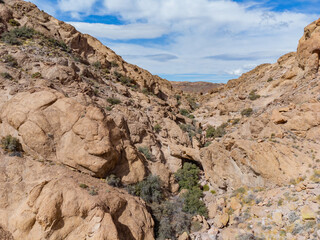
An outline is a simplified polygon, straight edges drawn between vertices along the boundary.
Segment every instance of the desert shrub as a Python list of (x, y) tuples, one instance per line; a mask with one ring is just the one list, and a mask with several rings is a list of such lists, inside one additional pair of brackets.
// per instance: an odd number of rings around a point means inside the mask
[(87, 189), (89, 187), (85, 184), (81, 183), (80, 185), (79, 183), (79, 187), (85, 189)]
[(119, 178), (113, 174), (112, 174), (108, 176), (107, 175), (106, 180), (108, 185), (115, 187), (119, 187), (121, 186), (121, 182), (120, 178)]
[(214, 194), (212, 195), (216, 194), (216, 191), (214, 190), (209, 191), (212, 193), (210, 194)]
[(247, 108), (241, 111), (241, 113), (242, 116), (247, 116), (248, 117), (253, 113), (253, 109), (251, 108)]
[(93, 63), (92, 62), (92, 66), (96, 68), (97, 69), (101, 69), (101, 65), (102, 66), (100, 61), (98, 61)]
[(152, 153), (151, 155), (150, 151), (148, 147), (139, 147), (138, 150), (140, 152), (144, 155), (147, 160), (151, 160), (152, 158)]
[(299, 219), (300, 219), (300, 218), (295, 211), (291, 211), (290, 213), (289, 211), (288, 218), (289, 222), (292, 223)]
[(244, 233), (246, 234), (241, 234), (236, 237), (236, 240), (262, 240), (265, 238), (261, 238), (257, 237), (253, 234), (249, 233)]
[(13, 78), (10, 74), (6, 72), (2, 72), (1, 74), (0, 72), (1, 77), (2, 77), (9, 80), (13, 80)]
[(283, 204), (284, 199), (282, 198), (279, 199), (277, 204), (279, 205), (277, 206), (282, 206)]
[(108, 106), (104, 109), (106, 109), (106, 111), (111, 111), (112, 109), (112, 107)]
[(180, 124), (179, 126), (181, 130), (188, 133), (190, 140), (190, 142), (195, 135), (196, 135), (196, 131), (197, 131), (196, 127), (190, 124)]
[(206, 137), (209, 138), (215, 138), (224, 136), (226, 133), (225, 128), (227, 125), (227, 123), (225, 123), (221, 125), (215, 129), (213, 126), (209, 125), (206, 131)]
[(26, 27), (22, 27), (20, 28), (16, 28), (10, 31), (11, 32), (18, 38), (20, 38), (31, 39), (36, 33), (34, 29)]
[(207, 217), (208, 215), (208, 211), (205, 204), (199, 199), (202, 197), (202, 193), (201, 189), (197, 186), (194, 186), (194, 187), (190, 189), (185, 193), (182, 195), (183, 201), (184, 199), (183, 211), (184, 211), (194, 216), (195, 215), (201, 215)]
[(20, 40), (11, 32), (6, 32), (1, 35), (1, 40), (6, 43), (12, 45), (20, 45), (22, 44)]
[(203, 191), (209, 191), (210, 189), (208, 185), (204, 185), (203, 187)]
[(42, 76), (40, 72), (35, 72), (37, 73), (33, 73), (31, 77), (34, 78), (41, 78)]
[(158, 203), (162, 200), (163, 196), (162, 197), (161, 181), (159, 177), (160, 176), (149, 175), (146, 179), (138, 183), (134, 186), (134, 191), (135, 195), (139, 196), (145, 201), (148, 203)]
[(240, 187), (240, 188), (234, 190), (232, 194), (232, 196), (241, 195), (245, 194), (247, 191), (244, 187)]
[(191, 232), (197, 232), (201, 230), (202, 228), (202, 226), (200, 222), (196, 221), (191, 223), (191, 229), (190, 227)]
[(93, 187), (92, 186), (88, 192), (91, 196), (99, 195), (98, 194), (98, 192), (96, 188)]
[(16, 68), (17, 66), (18, 68), (18, 64), (17, 60), (11, 55), (9, 54), (4, 56), (4, 61), (8, 66)]
[(157, 123), (154, 127), (154, 131), (157, 133), (159, 133), (161, 131), (162, 127), (158, 124)]
[(34, 30), (34, 29), (26, 27), (23, 27), (19, 28), (15, 28), (8, 32), (3, 33), (1, 36), (2, 41), (9, 44), (14, 45), (21, 45), (22, 43), (19, 39), (19, 38), (26, 39), (31, 39), (36, 33)]
[(108, 98), (107, 101), (109, 103), (112, 105), (120, 104), (121, 102), (122, 101), (116, 98)]
[(213, 142), (209, 141), (205, 143), (204, 146), (205, 147), (207, 147)]
[(143, 94), (148, 95), (150, 94), (149, 90), (147, 88), (143, 88), (142, 91)]
[(176, 235), (180, 235), (184, 232), (188, 232), (191, 224), (191, 216), (183, 211), (182, 208), (183, 203), (181, 198), (176, 198), (170, 201), (166, 201), (161, 204), (152, 206), (152, 215), (155, 221), (155, 234), (158, 239), (162, 240), (169, 239), (177, 239)]
[(175, 97), (178, 102), (181, 98), (181, 95), (177, 95), (173, 96)]
[[(44, 36), (43, 37), (43, 41), (39, 44), (44, 45), (45, 45), (52, 48), (58, 48), (65, 52), (71, 52), (71, 50), (63, 41), (54, 39), (55, 38), (48, 38)], [(75, 59), (79, 61), (81, 59)]]
[(239, 123), (240, 119), (238, 118), (236, 118), (232, 120), (232, 125), (235, 125)]
[(18, 22), (14, 19), (10, 19), (8, 23), (12, 26), (16, 27), (20, 26), (20, 23)]
[(310, 180), (316, 183), (320, 183), (320, 170), (315, 169), (314, 172), (315, 173), (311, 176)]
[(191, 190), (193, 187), (198, 186), (198, 185), (200, 170), (195, 164), (190, 163), (186, 162), (188, 163), (184, 163), (183, 168), (179, 169), (175, 174), (175, 178), (177, 181), (180, 187), (180, 189), (187, 189)]
[(125, 85), (129, 87), (137, 88), (136, 82), (132, 79), (130, 77), (124, 76), (120, 76), (122, 77), (118, 78), (120, 82), (124, 85)]
[(180, 114), (184, 116), (187, 116), (189, 113), (190, 112), (186, 109), (180, 109)]
[(186, 100), (187, 100), (192, 110), (194, 110), (198, 108), (199, 106), (199, 104), (197, 103), (195, 98), (190, 96), (189, 94), (187, 97), (186, 95)]
[(256, 90), (252, 90), (249, 94), (249, 99), (253, 101), (261, 97), (259, 96), (261, 95), (256, 94)]
[(274, 81), (273, 80), (273, 78), (271, 77), (269, 77), (267, 81), (268, 82)]
[(119, 67), (118, 63), (116, 61), (112, 61), (111, 63), (111, 67)]
[(215, 133), (215, 128), (213, 126), (209, 125), (206, 131), (206, 137), (209, 138), (213, 137)]
[(2, 138), (1, 142), (1, 146), (4, 151), (7, 152), (11, 153), (10, 156), (20, 156), (22, 151), (22, 147), (18, 139), (14, 137), (10, 136), (12, 135), (7, 135), (7, 136)]

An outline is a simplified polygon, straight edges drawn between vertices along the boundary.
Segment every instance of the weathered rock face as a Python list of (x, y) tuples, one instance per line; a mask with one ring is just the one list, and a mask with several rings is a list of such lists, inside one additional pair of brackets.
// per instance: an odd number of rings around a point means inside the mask
[(90, 178), (57, 165), (49, 165), (26, 158), (24, 159), (5, 156), (0, 153), (0, 187), (1, 191), (0, 206), (0, 225), (12, 234), (14, 239), (142, 239), (153, 239), (153, 220), (145, 208), (145, 204), (140, 200), (129, 195), (125, 192), (108, 187), (98, 179)]
[[(72, 99), (63, 97), (56, 91), (48, 89), (47, 91), (43, 91), (31, 93), (28, 92), (20, 93), (15, 96), (2, 107), (1, 114), (1, 123), (2, 135), (20, 135), (23, 141), (25, 150), (40, 158), (62, 163), (66, 165), (98, 177), (105, 177), (121, 161), (121, 151), (127, 152), (126, 158), (128, 166), (135, 162), (135, 167), (139, 171), (132, 171), (126, 176), (127, 182), (135, 182), (140, 181), (144, 178), (145, 174), (144, 166), (135, 149), (130, 145), (130, 141), (125, 140), (125, 136), (117, 126), (113, 120), (105, 116), (101, 109), (91, 106), (85, 107)], [(13, 128), (18, 132), (9, 132)]]

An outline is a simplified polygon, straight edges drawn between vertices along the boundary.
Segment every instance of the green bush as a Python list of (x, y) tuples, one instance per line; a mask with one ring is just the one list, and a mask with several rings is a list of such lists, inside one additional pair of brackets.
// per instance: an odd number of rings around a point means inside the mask
[(271, 77), (269, 77), (267, 81), (268, 82), (274, 81), (273, 80), (273, 78)]
[(119, 67), (118, 63), (116, 61), (112, 61), (111, 63), (111, 67)]
[(17, 60), (11, 55), (9, 54), (4, 56), (4, 61), (8, 66), (16, 68), (18, 67), (18, 63)]
[(208, 215), (208, 211), (205, 204), (199, 199), (202, 197), (202, 192), (198, 186), (194, 186), (194, 187), (190, 189), (186, 193), (182, 195), (183, 200), (184, 198), (184, 203), (183, 210), (188, 213), (189, 213), (194, 216), (195, 215), (201, 215), (207, 217)]
[(8, 23), (12, 26), (16, 27), (20, 26), (20, 23), (18, 22), (14, 19), (10, 19)]
[[(57, 40), (53, 38), (48, 38), (44, 36), (43, 37), (43, 41), (39, 44), (44, 45), (45, 45), (52, 48), (58, 48), (65, 52), (71, 52), (71, 50), (63, 41)], [(77, 60), (79, 60), (78, 58)]]
[(181, 99), (181, 95), (175, 95), (176, 100), (179, 101)]
[(161, 131), (162, 127), (158, 124), (157, 123), (154, 127), (154, 131), (157, 133), (159, 133)]
[(33, 29), (26, 27), (22, 27), (20, 28), (16, 28), (11, 30), (11, 31), (3, 33), (1, 37), (2, 41), (9, 44), (14, 45), (21, 45), (22, 43), (19, 39), (19, 38), (24, 39), (31, 39), (36, 33)]
[(210, 189), (208, 185), (204, 185), (203, 187), (203, 191), (209, 191)]
[(119, 179), (116, 175), (112, 174), (106, 177), (106, 182), (107, 180), (108, 185), (115, 187), (119, 187), (121, 186), (121, 182), (120, 177)]
[(112, 105), (116, 105), (121, 103), (121, 100), (114, 98), (108, 98), (107, 101), (108, 102)]
[(34, 78), (41, 78), (42, 76), (40, 72), (35, 72), (37, 73), (33, 73), (31, 77)]
[(222, 137), (226, 134), (225, 127), (229, 124), (225, 123), (221, 125), (217, 128), (216, 130), (213, 126), (209, 125), (206, 131), (206, 137), (209, 138), (213, 138)]
[(10, 74), (6, 72), (2, 72), (1, 74), (0, 72), (1, 77), (2, 77), (9, 80), (13, 80), (13, 78)]
[(259, 96), (261, 95), (256, 94), (256, 90), (252, 90), (249, 94), (249, 99), (253, 101), (261, 97)]
[(247, 108), (243, 110), (242, 109), (241, 115), (243, 116), (247, 116), (248, 117), (253, 113), (253, 109), (251, 108)]
[(180, 109), (180, 114), (184, 116), (187, 116), (189, 113), (190, 112), (186, 109)]
[(212, 142), (210, 141), (209, 141), (205, 143), (204, 147), (206, 147), (210, 146)]
[(145, 156), (147, 160), (151, 160), (152, 158), (152, 156), (148, 147), (139, 147), (138, 150), (140, 152)]
[(209, 125), (206, 131), (206, 137), (209, 138), (213, 137), (215, 134), (215, 127), (214, 127), (210, 125)]
[(138, 183), (134, 186), (134, 194), (141, 197), (142, 199), (148, 203), (158, 203), (162, 200), (163, 196), (162, 197), (161, 181), (159, 177), (160, 176), (149, 175), (146, 179)]
[(112, 109), (112, 107), (108, 106), (105, 108), (107, 111), (111, 111)]
[(101, 69), (101, 65), (102, 66), (100, 61), (96, 61), (98, 62), (95, 62), (91, 65), (97, 69)]
[(80, 185), (79, 183), (79, 187), (85, 189), (87, 189), (89, 187), (85, 184), (81, 183)]
[(1, 142), (1, 146), (5, 152), (16, 153), (18, 153), (22, 151), (22, 147), (18, 139), (14, 137), (10, 136), (12, 135), (7, 135), (7, 136), (2, 138)]
[(198, 186), (198, 182), (200, 178), (200, 169), (194, 164), (190, 163), (186, 162), (188, 163), (184, 163), (183, 168), (179, 169), (175, 174), (175, 178), (177, 181), (180, 187), (180, 189), (193, 189), (193, 187)]

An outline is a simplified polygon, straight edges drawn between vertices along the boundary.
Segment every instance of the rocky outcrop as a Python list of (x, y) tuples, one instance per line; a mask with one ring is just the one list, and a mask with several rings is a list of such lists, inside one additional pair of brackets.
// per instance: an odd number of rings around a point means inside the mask
[(201, 150), (201, 159), (207, 178), (219, 188), (225, 189), (238, 187), (242, 185), (257, 186), (264, 186), (270, 184), (281, 184), (299, 176), (303, 176), (307, 172), (312, 172), (312, 168), (319, 166), (316, 161), (320, 156), (315, 150), (319, 148), (318, 134), (319, 126), (319, 98), (317, 93), (319, 87), (317, 44), (319, 38), (317, 29), (320, 21), (316, 21), (305, 28), (305, 32), (299, 43), (297, 53), (290, 53), (283, 56), (274, 64), (264, 64), (247, 73), (243, 74), (239, 79), (231, 80), (218, 92), (202, 97), (203, 105), (195, 114), (204, 126), (212, 125), (217, 127), (223, 123), (227, 124), (226, 130), (227, 134), (222, 138), (218, 138), (208, 147)]
[(7, 231), (11, 233), (14, 239), (130, 239), (153, 239), (153, 221), (142, 201), (129, 195), (124, 191), (116, 190), (97, 179), (89, 178), (85, 175), (77, 173), (58, 165), (47, 164), (35, 161), (28, 157), (24, 159), (5, 156), (0, 153), (0, 188), (2, 192), (0, 202), (0, 225)]
[[(104, 177), (113, 170), (121, 159), (122, 152), (126, 152), (126, 159), (129, 167), (137, 170), (131, 171), (124, 177), (123, 181), (129, 183), (140, 181), (144, 178), (145, 174), (143, 162), (130, 142), (116, 125), (114, 121), (106, 116), (99, 108), (92, 106), (85, 107), (74, 100), (63, 96), (56, 91), (48, 89), (49, 90), (31, 93), (29, 92), (20, 93), (15, 96), (2, 107), (1, 114), (1, 130), (3, 136), (10, 135), (20, 135), (25, 151), (30, 153), (39, 158), (58, 162), (98, 177)], [(12, 127), (17, 132), (11, 132)]]

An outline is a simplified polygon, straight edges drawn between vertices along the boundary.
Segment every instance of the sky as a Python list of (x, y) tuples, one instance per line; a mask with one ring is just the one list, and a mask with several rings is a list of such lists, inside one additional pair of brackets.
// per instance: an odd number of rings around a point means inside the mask
[(78, 31), (89, 34), (97, 38), (105, 45), (113, 50), (126, 61), (146, 69), (152, 73), (172, 81), (204, 81), (224, 83), (239, 76), (244, 73), (263, 63), (272, 63), (285, 53), (296, 51), (298, 42), (302, 35), (304, 27), (320, 17), (320, 0), (227, 0), (30, 0), (42, 9), (58, 19), (74, 25)]

